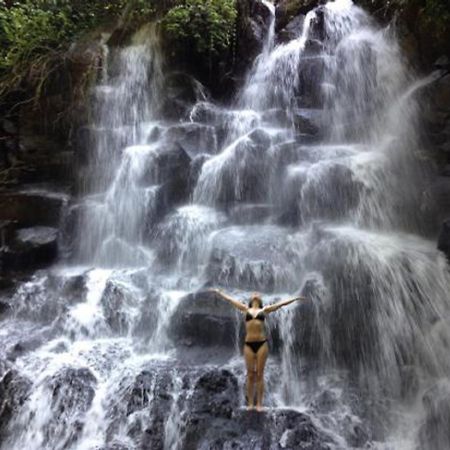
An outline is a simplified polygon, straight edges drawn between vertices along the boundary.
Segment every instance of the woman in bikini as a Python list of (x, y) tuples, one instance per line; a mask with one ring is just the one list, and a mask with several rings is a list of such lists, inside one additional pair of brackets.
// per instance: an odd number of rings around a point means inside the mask
[(266, 315), (294, 302), (300, 300), (305, 300), (305, 297), (297, 297), (270, 305), (263, 307), (263, 303), (259, 294), (255, 293), (251, 296), (248, 306), (230, 297), (217, 289), (211, 290), (236, 308), (245, 314), (245, 324), (246, 332), (244, 350), (243, 349), (247, 370), (246, 395), (249, 409), (254, 409), (254, 404), (255, 386), (256, 384), (256, 410), (261, 412), (264, 392), (264, 370), (269, 350), (264, 323)]

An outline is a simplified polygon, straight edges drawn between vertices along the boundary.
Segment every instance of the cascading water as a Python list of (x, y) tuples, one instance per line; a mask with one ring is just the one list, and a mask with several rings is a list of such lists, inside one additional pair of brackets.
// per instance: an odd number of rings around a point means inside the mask
[[(287, 42), (276, 45), (274, 6), (263, 0), (271, 18), (265, 43), (234, 105), (227, 109), (213, 104), (195, 87), (199, 100), (180, 113), (176, 123), (165, 117), (165, 75), (155, 27), (144, 27), (127, 48), (107, 52), (109, 61), (103, 81), (94, 90), (94, 115), (89, 163), (84, 169), (81, 200), (72, 207), (78, 223), (74, 249), (75, 265), (36, 274), (16, 292), (12, 302), (14, 314), (2, 322), (1, 353), (15, 375), (12, 418), (3, 434), (2, 449), (54, 449), (321, 448), (448, 449), (448, 427), (450, 387), (448, 266), (431, 242), (420, 236), (430, 227), (416, 207), (426, 175), (413, 157), (419, 146), (417, 93), (421, 86), (408, 71), (392, 30), (379, 29), (365, 12), (347, 0), (337, 0), (308, 12), (296, 36)], [(273, 353), (267, 368), (267, 403), (272, 409), (259, 429), (248, 413), (241, 411), (243, 379), (238, 314), (202, 289), (207, 285), (222, 286), (243, 300), (250, 290), (261, 290), (269, 300), (302, 291), (310, 301), (281, 311), (268, 319)]]

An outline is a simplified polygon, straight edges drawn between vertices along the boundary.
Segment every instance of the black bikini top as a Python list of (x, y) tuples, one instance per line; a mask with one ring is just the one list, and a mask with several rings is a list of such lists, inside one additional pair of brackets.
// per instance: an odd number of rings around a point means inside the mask
[(263, 311), (259, 311), (256, 315), (257, 316), (254, 316), (249, 312), (246, 313), (245, 321), (256, 320), (265, 321), (265, 314)]

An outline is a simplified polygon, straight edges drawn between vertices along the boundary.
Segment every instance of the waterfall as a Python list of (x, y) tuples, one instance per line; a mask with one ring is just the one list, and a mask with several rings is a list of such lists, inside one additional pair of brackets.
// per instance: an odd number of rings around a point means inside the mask
[[(188, 100), (174, 102), (156, 26), (144, 26), (124, 49), (108, 49), (103, 77), (93, 90), (88, 162), (82, 170), (79, 200), (72, 207), (76, 230), (72, 260), (63, 267), (39, 272), (19, 287), (12, 300), (13, 314), (2, 322), (1, 355), (9, 359), (17, 378), (13, 387), (15, 409), (5, 430), (0, 449), (213, 448), (374, 448), (448, 449), (450, 342), (448, 286), (450, 278), (447, 262), (428, 238), (432, 221), (417, 208), (428, 175), (414, 156), (421, 148), (418, 91), (427, 80), (418, 80), (405, 63), (393, 30), (381, 28), (350, 0), (335, 0), (308, 11), (289, 42), (277, 42), (275, 6), (268, 0), (260, 0), (269, 18), (263, 46), (234, 102), (225, 106), (214, 103), (195, 82)], [(243, 364), (240, 353), (239, 315), (204, 290), (208, 286), (220, 286), (242, 301), (257, 289), (268, 303), (301, 292), (309, 301), (282, 310), (268, 317), (271, 353), (266, 371), (268, 411), (258, 432), (242, 407)]]

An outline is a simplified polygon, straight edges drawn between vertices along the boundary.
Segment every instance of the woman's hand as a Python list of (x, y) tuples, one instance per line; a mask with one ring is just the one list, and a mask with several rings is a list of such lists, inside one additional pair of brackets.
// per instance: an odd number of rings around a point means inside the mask
[(214, 293), (220, 295), (221, 293), (221, 291), (219, 289), (215, 288), (211, 288), (210, 287), (209, 292)]

